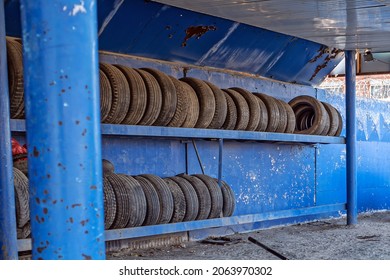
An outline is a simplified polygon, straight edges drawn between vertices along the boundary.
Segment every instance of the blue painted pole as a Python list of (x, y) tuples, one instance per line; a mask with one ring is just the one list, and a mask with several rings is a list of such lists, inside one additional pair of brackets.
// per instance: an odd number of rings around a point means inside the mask
[(105, 259), (101, 151), (99, 96), (96, 0), (55, 0), (51, 1), (37, 0), (21, 0), (21, 11), (24, 52), (25, 101), (27, 142), (29, 154), (30, 196), (32, 239), (32, 259)]
[(353, 225), (357, 224), (357, 153), (356, 130), (356, 59), (355, 61), (356, 51), (346, 51), (346, 55), (345, 59), (346, 63), (346, 144), (347, 158), (346, 165), (347, 187), (347, 225)]
[(13, 177), (11, 144), (10, 121), (9, 97), (7, 63), (7, 56), (5, 30), (4, 0), (0, 0), (0, 259), (18, 259), (15, 209), (15, 203)]

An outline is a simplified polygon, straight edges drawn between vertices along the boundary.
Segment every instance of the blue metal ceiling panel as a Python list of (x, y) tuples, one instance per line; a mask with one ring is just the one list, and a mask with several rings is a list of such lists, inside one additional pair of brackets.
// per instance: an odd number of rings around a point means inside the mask
[[(335, 49), (330, 49), (320, 44), (260, 28), (255, 27), (216, 17), (148, 1), (138, 0), (129, 1), (119, 0), (114, 1), (98, 0), (99, 48), (103, 50), (189, 64), (214, 67), (245, 72), (282, 81), (308, 85), (318, 85), (333, 69), (343, 58), (343, 53)], [(9, 0), (6, 5), (7, 27), (7, 35), (19, 36), (20, 30), (18, 0)]]
[(362, 49), (369, 48), (376, 52), (390, 51), (390, 43), (388, 39), (390, 35), (390, 2), (385, 0), (258, 0), (216, 0), (212, 1), (206, 0), (155, 0), (159, 2), (219, 17), (282, 33), (317, 42), (328, 46), (346, 50)]

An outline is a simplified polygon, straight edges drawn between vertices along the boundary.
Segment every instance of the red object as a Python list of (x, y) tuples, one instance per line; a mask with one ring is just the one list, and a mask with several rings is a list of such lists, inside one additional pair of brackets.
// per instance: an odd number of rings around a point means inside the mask
[(27, 154), (27, 148), (25, 146), (21, 146), (19, 143), (19, 142), (12, 138), (11, 140), (12, 146), (12, 154), (13, 156), (21, 154)]

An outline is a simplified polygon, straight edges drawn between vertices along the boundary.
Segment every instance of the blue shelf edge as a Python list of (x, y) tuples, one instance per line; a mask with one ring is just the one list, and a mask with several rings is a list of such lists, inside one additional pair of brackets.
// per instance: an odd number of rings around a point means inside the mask
[[(214, 139), (237, 140), (290, 143), (301, 143), (312, 144), (316, 143), (323, 144), (345, 144), (346, 142), (344, 137), (338, 137), (310, 135), (261, 132), (225, 130), (208, 129), (186, 128), (169, 127), (147, 126), (128, 125), (102, 124), (101, 127), (102, 135), (109, 136), (145, 137), (162, 138), (195, 139)], [(25, 132), (25, 121), (12, 119), (10, 124), (12, 132)]]
[[(337, 204), (317, 206), (304, 208), (285, 210), (247, 215), (235, 216), (223, 218), (195, 221), (184, 222), (171, 224), (164, 224), (130, 228), (109, 230), (105, 231), (105, 237), (106, 241), (118, 240), (125, 239), (150, 236), (164, 234), (189, 231), (210, 228), (212, 228), (251, 223), (297, 217), (342, 211), (346, 210), (346, 204), (342, 203), (343, 204)], [(31, 250), (31, 239), (20, 239), (18, 242), (18, 251), (26, 251)]]

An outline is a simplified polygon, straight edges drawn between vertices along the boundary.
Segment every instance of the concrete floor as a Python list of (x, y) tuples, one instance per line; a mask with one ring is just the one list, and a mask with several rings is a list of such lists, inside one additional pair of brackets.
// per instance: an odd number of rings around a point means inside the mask
[[(209, 259), (270, 260), (283, 258), (299, 260), (339, 260), (343, 259), (354, 260), (390, 260), (390, 212), (363, 213), (359, 217), (359, 222), (357, 226), (346, 226), (346, 217), (341, 218), (270, 229), (249, 233), (233, 235), (223, 239), (208, 240), (212, 243), (194, 242), (187, 242), (179, 245), (148, 249), (140, 249), (134, 250), (125, 249), (107, 254), (107, 259), (150, 259), (154, 260), (165, 259), (192, 260)], [(249, 241), (250, 236), (280, 254), (279, 257), (263, 248)]]

